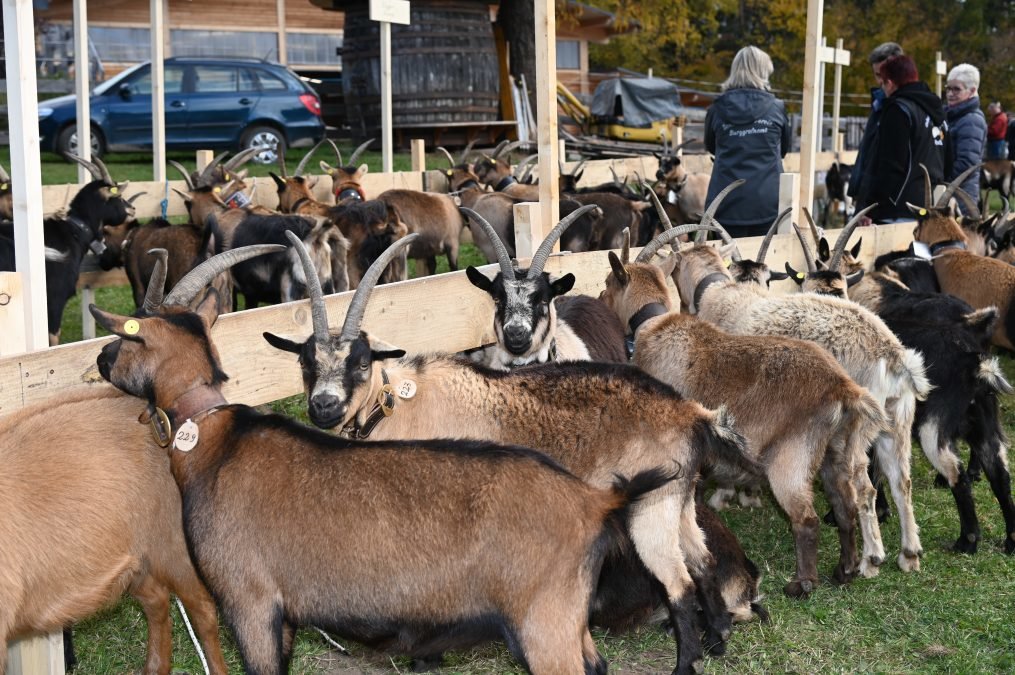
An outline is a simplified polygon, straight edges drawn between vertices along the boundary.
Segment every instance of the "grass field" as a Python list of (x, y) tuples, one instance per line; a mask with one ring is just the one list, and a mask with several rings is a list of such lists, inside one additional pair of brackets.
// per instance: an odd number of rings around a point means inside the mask
[[(975, 484), (974, 492), (984, 536), (978, 555), (957, 555), (947, 550), (958, 532), (957, 514), (950, 491), (933, 487), (933, 470), (915, 446), (913, 476), (913, 501), (925, 551), (920, 573), (903, 574), (893, 562), (900, 546), (897, 519), (892, 518), (881, 529), (890, 558), (878, 578), (858, 580), (845, 589), (830, 585), (827, 577), (837, 560), (837, 537), (830, 527), (822, 531), (819, 567), (823, 584), (805, 601), (785, 599), (780, 590), (794, 570), (793, 544), (788, 522), (769, 497), (761, 510), (734, 508), (723, 516), (764, 573), (763, 588), (772, 622), (737, 626), (725, 657), (706, 662), (706, 672), (753, 673), (871, 672), (994, 673), (1015, 672), (1015, 558), (1005, 556), (1000, 548), (1005, 529), (996, 503), (985, 480)], [(144, 662), (146, 626), (139, 605), (128, 598), (75, 627), (80, 675), (136, 672)], [(354, 644), (347, 644), (352, 656), (338, 655), (318, 634), (306, 629), (298, 634), (292, 673), (342, 674), (407, 672), (408, 660), (383, 656)], [(648, 626), (627, 635), (594, 634), (614, 673), (669, 673), (675, 663), (675, 644), (656, 626)], [(492, 645), (472, 651), (449, 654), (442, 672), (471, 674), (522, 673), (501, 645)], [(174, 669), (196, 673), (203, 670), (174, 607)], [(129, 314), (134, 308), (127, 288), (98, 289), (96, 303), (107, 309)], [(116, 155), (109, 160), (114, 177), (146, 181), (137, 156), (120, 166)], [(80, 338), (80, 310), (76, 299), (66, 310), (63, 328), (64, 342)], [(44, 173), (47, 183), (73, 180), (74, 166), (48, 161)], [(304, 398), (297, 396), (269, 406), (277, 411), (304, 419)], [(1015, 397), (1002, 398), (1004, 424), (1009, 435), (1015, 434)], [(232, 672), (241, 672), (239, 658), (227, 631), (222, 630), (227, 659)], [(481, 262), (474, 248), (466, 246), (462, 264)], [(1015, 380), (1015, 362), (1003, 355), (1002, 362), (1009, 379)], [(819, 514), (827, 509), (819, 496)], [(0, 163), (7, 161), (4, 149), (0, 151)]]

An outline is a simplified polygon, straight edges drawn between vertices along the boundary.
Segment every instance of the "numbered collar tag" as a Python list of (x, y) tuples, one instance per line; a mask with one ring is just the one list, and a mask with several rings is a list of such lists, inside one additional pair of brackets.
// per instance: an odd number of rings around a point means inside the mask
[(404, 379), (396, 387), (395, 392), (400, 399), (410, 399), (414, 397), (417, 387), (416, 383), (410, 379)]
[(913, 250), (916, 257), (929, 260), (933, 258), (930, 248), (927, 244), (917, 241), (913, 241)]
[(191, 451), (197, 444), (199, 437), (199, 430), (197, 424), (188, 418), (179, 428), (175, 435), (173, 444), (175, 449), (185, 452)]

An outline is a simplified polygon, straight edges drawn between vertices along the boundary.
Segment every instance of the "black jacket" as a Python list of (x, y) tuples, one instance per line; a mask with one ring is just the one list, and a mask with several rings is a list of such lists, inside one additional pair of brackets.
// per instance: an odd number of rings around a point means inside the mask
[(867, 165), (870, 169), (870, 178), (857, 198), (858, 210), (877, 201), (878, 207), (868, 214), (875, 221), (911, 217), (906, 201), (916, 205), (925, 205), (925, 180), (920, 164), (927, 166), (933, 184), (942, 183), (944, 176), (945, 132), (946, 128), (944, 108), (940, 99), (923, 82), (915, 82), (903, 86), (886, 99), (881, 114), (874, 152)]
[(715, 158), (707, 198), (707, 204), (724, 188), (736, 179), (744, 178), (747, 182), (727, 196), (716, 213), (717, 220), (734, 234), (738, 227), (769, 225), (775, 220), (778, 211), (779, 177), (783, 170), (782, 159), (791, 147), (791, 134), (784, 103), (769, 92), (757, 89), (745, 88), (727, 90), (708, 109), (705, 124), (705, 147)]
[(882, 88), (871, 88), (871, 109), (858, 150), (855, 164), (850, 177), (847, 191), (847, 195), (856, 201), (858, 195), (869, 189), (870, 178), (872, 174), (870, 161), (874, 154), (877, 140), (877, 131), (886, 96)]

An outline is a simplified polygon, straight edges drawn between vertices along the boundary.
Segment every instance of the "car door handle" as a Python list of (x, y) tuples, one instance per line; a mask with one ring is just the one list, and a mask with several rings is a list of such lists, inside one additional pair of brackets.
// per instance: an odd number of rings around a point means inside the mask
[(186, 102), (184, 101), (179, 100), (175, 100), (170, 103), (171, 108), (172, 107), (177, 108), (181, 108), (186, 107)]
[(243, 105), (250, 105), (252, 102), (252, 100), (248, 98), (244, 97), (239, 100), (239, 103)]

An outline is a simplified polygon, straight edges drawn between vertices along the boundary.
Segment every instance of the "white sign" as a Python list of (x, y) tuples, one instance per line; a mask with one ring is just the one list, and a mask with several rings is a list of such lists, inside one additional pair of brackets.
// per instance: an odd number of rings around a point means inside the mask
[(406, 25), (410, 24), (410, 4), (409, 0), (370, 0), (369, 5), (369, 19), (375, 21), (393, 23)]

